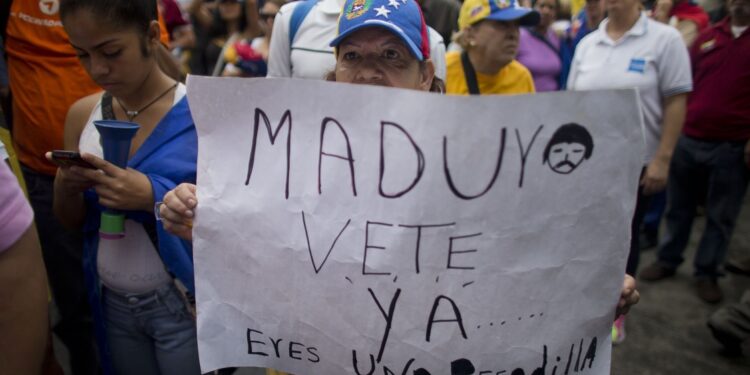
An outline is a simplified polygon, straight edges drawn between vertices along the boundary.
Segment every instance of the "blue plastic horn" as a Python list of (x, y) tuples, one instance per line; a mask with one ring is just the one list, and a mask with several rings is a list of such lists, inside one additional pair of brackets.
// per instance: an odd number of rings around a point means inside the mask
[[(137, 124), (130, 122), (111, 120), (96, 120), (94, 123), (99, 133), (104, 155), (104, 159), (120, 168), (126, 168), (130, 150), (131, 141), (140, 126)], [(125, 214), (118, 210), (106, 209), (101, 213), (100, 232), (100, 238), (107, 239), (119, 239), (125, 237), (125, 226), (124, 228)]]

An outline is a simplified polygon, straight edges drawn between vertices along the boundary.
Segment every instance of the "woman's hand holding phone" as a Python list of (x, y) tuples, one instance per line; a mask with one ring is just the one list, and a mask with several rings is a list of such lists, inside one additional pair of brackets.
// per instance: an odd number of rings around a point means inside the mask
[(99, 197), (99, 203), (108, 208), (124, 210), (138, 210), (152, 212), (154, 204), (153, 193), (150, 179), (144, 174), (132, 168), (123, 169), (103, 159), (91, 154), (83, 153), (82, 159), (92, 165), (96, 169), (91, 169), (76, 167), (70, 167), (81, 176), (93, 182), (93, 187)]
[(59, 185), (67, 194), (78, 194), (93, 187), (99, 196), (99, 203), (108, 208), (126, 210), (136, 210), (151, 211), (154, 203), (152, 187), (149, 178), (139, 171), (129, 168), (123, 169), (98, 157), (91, 154), (81, 154), (67, 151), (63, 153), (53, 151), (46, 154), (47, 158), (59, 166), (55, 183)]
[(62, 190), (65, 195), (74, 195), (79, 194), (90, 188), (94, 185), (94, 181), (79, 173), (85, 169), (94, 168), (82, 159), (81, 155), (74, 151), (60, 150), (45, 153), (45, 157), (59, 167), (55, 179), (55, 185)]
[(90, 163), (86, 162), (78, 152), (66, 150), (54, 150), (49, 153), (48, 159), (60, 167), (66, 167), (77, 166), (91, 169), (95, 169)]

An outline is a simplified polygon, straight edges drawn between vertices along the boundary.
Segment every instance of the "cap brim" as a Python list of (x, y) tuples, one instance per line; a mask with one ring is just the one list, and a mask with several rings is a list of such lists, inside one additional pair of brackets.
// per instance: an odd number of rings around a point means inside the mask
[(424, 59), (423, 55), (419, 47), (414, 44), (406, 35), (402, 29), (391, 23), (379, 20), (369, 20), (352, 27), (337, 36), (330, 44), (331, 47), (337, 47), (346, 38), (355, 32), (368, 27), (379, 27), (384, 28), (390, 31), (405, 43), (411, 52), (419, 61), (423, 61)]
[(535, 10), (528, 8), (519, 7), (515, 8), (507, 8), (489, 15), (485, 19), (501, 21), (509, 21), (520, 20), (521, 26), (534, 26), (538, 24), (540, 20), (540, 14)]

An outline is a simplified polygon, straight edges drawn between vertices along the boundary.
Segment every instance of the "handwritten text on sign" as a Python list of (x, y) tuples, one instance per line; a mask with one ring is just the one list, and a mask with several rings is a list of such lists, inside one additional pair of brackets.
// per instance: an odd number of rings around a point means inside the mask
[(623, 274), (642, 143), (635, 94), (631, 91), (549, 94), (531, 96), (464, 98), (392, 89), (295, 80), (209, 79), (191, 77), (188, 96), (199, 133), (198, 215), (194, 232), (200, 361), (204, 371), (231, 366), (269, 367), (300, 374), (533, 374), (608, 373), (610, 353), (609, 332)]

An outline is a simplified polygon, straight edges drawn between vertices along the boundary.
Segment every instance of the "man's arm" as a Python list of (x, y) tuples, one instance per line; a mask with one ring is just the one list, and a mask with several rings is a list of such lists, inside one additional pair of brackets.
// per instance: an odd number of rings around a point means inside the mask
[(48, 328), (48, 308), (46, 271), (42, 260), (40, 247), (35, 226), (32, 224), (20, 238), (9, 248), (0, 254), (0, 333), (0, 367), (3, 373), (12, 374), (38, 374), (44, 357)]
[(644, 189), (644, 193), (648, 195), (662, 191), (666, 186), (669, 168), (673, 151), (682, 129), (686, 114), (687, 98), (688, 94), (684, 93), (668, 97), (664, 99), (664, 109), (662, 131), (659, 146), (654, 157), (649, 163), (641, 182)]

